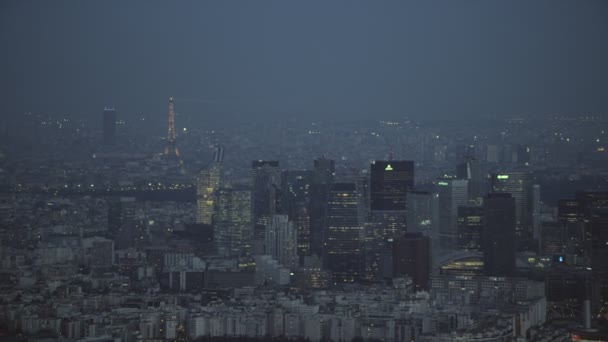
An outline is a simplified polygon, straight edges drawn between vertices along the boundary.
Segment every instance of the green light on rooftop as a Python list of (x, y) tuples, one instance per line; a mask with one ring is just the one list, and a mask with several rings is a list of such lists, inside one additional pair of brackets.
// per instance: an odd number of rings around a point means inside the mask
[(388, 164), (385, 169), (385, 171), (392, 171), (393, 169), (391, 165), (389, 164)]
[(448, 182), (441, 181), (437, 183), (439, 184), (437, 185), (442, 186), (448, 186)]
[(508, 179), (509, 177), (509, 175), (497, 175), (497, 179)]

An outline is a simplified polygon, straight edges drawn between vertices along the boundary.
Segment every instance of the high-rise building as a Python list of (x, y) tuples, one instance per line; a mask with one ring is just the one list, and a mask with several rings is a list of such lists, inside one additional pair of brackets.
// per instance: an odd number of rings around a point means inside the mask
[(408, 232), (420, 232), (427, 236), (431, 236), (433, 232), (433, 225), (438, 223), (433, 219), (433, 194), (428, 192), (414, 191), (407, 192), (407, 203), (408, 207), (407, 212), (407, 221), (406, 226)]
[[(359, 209), (359, 218), (360, 222), (365, 222), (369, 220), (372, 211), (370, 209), (370, 177), (368, 173), (364, 172), (354, 176), (354, 181), (356, 184), (358, 197)], [(403, 229), (405, 229), (405, 221), (403, 224)], [(405, 211), (399, 211), (401, 212), (405, 214)]]
[(459, 206), (457, 210), (458, 212), (458, 249), (473, 251), (482, 251), (482, 235), (484, 226), (483, 221), (483, 207), (479, 206)]
[(311, 194), (311, 220), (310, 224), (311, 228), (311, 233), (310, 246), (311, 252), (321, 257), (324, 252), (324, 237), (327, 215), (327, 208), (330, 188), (334, 181), (335, 167), (334, 160), (322, 157), (314, 160), (314, 165)]
[(411, 191), (414, 185), (414, 165), (412, 161), (404, 161), (390, 160), (388, 161), (375, 161), (371, 163), (370, 168), (369, 180), (365, 179), (358, 182), (360, 213), (360, 222), (366, 222), (364, 233), (364, 263), (365, 279), (376, 280), (392, 276), (393, 271), (392, 260), (392, 250), (393, 240), (406, 232), (408, 211), (407, 198), (408, 191)]
[(496, 193), (487, 195), (484, 199), (483, 211), (484, 211), (483, 221), (484, 225), (483, 240), (484, 266), (484, 274), (494, 276), (510, 276), (514, 274), (515, 268), (515, 239), (516, 217), (516, 203), (514, 198), (508, 193)]
[(413, 284), (416, 291), (429, 290), (429, 281), (431, 265), (430, 242), (429, 237), (425, 236), (421, 233), (406, 233), (394, 241), (393, 248), (393, 272), (395, 277), (404, 276), (408, 276), (412, 278)]
[(589, 222), (589, 227), (591, 238), (591, 264), (592, 274), (595, 280), (599, 285), (600, 297), (603, 302), (608, 302), (608, 208), (604, 207), (592, 209), (591, 216)]
[(217, 191), (216, 200), (216, 210), (214, 218), (214, 237), (219, 254), (224, 255), (238, 255), (251, 252), (251, 247), (253, 236), (252, 203), (252, 196), (250, 188), (240, 187), (232, 188), (221, 188)]
[(115, 237), (115, 245), (116, 249), (136, 248), (140, 248), (144, 246), (148, 239), (148, 233), (147, 228), (140, 218), (136, 214), (136, 199), (133, 197), (121, 197), (118, 208), (120, 215), (119, 225)]
[(381, 233), (383, 230), (379, 223), (372, 222), (363, 222), (363, 235), (362, 246), (363, 254), (362, 261), (363, 265), (362, 276), (364, 279), (372, 281), (379, 280), (383, 277), (383, 264), (386, 262), (382, 259), (385, 254), (382, 254), (387, 247), (387, 241)]
[(102, 125), (103, 129), (103, 145), (116, 145), (116, 127), (117, 113), (115, 108), (111, 108), (105, 107), (103, 113)]
[(593, 282), (597, 287), (598, 291), (587, 290), (586, 297), (591, 299), (592, 303), (608, 302), (608, 192), (577, 192), (575, 200), (564, 200), (559, 202), (559, 218), (561, 222), (566, 223), (568, 237), (570, 242), (573, 236), (578, 236), (582, 235), (581, 242), (577, 245), (579, 253), (585, 255), (583, 265), (591, 269)]
[(542, 222), (540, 230), (540, 255), (545, 256), (554, 256), (562, 254), (564, 252), (565, 238), (566, 236), (565, 227), (562, 223), (558, 222)]
[(411, 161), (400, 161), (392, 160), (390, 161), (375, 161), (371, 164), (370, 197), (371, 210), (389, 210), (391, 211), (407, 209), (406, 200), (407, 192), (413, 189), (414, 183), (414, 163)]
[(363, 234), (362, 227), (359, 221), (358, 216), (358, 197), (356, 183), (334, 183), (331, 187), (328, 203), (327, 230), (325, 236), (325, 263), (327, 268), (333, 273), (333, 283), (347, 283), (356, 281), (360, 277), (361, 269), (362, 245)]
[[(599, 288), (599, 300), (604, 303), (608, 302), (608, 192), (583, 192), (576, 195), (578, 201), (581, 202), (584, 214), (586, 226), (586, 234), (590, 247), (590, 254), (592, 275), (593, 279)], [(593, 302), (600, 302), (593, 299)]]
[(287, 215), (273, 215), (267, 225), (265, 237), (266, 254), (272, 256), (273, 259), (277, 260), (279, 264), (288, 268), (294, 270), (298, 267), (299, 261), (297, 251), (297, 232), (292, 222), (290, 222)]
[(455, 179), (441, 179), (437, 181), (437, 186), (439, 213), (439, 247), (443, 250), (453, 250), (457, 248), (458, 234), (457, 226), (458, 210), (458, 206), (466, 206), (468, 203), (468, 181)]
[(558, 218), (560, 222), (582, 222), (584, 219), (584, 210), (581, 201), (577, 200), (566, 199), (562, 200), (559, 200), (558, 207)]
[(441, 253), (439, 246), (439, 213), (438, 206), (439, 202), (438, 193), (428, 192), (412, 191), (407, 194), (408, 211), (407, 212), (407, 232), (419, 232), (430, 238), (431, 250), (434, 260), (439, 260)]
[(209, 165), (200, 171), (196, 178), (197, 204), (196, 221), (197, 223), (208, 224), (212, 224), (213, 215), (214, 211), (215, 193), (219, 188), (221, 184), (221, 179), (223, 155), (223, 148), (218, 146), (215, 149), (213, 162)]
[(540, 188), (540, 184), (534, 184), (532, 188), (532, 203), (531, 207), (532, 211), (532, 230), (534, 239), (538, 240), (540, 236), (540, 231), (542, 220), (542, 206)]
[(589, 264), (588, 260), (590, 257), (589, 253), (584, 210), (582, 201), (575, 200), (560, 200), (558, 206), (558, 221), (565, 227), (566, 241), (566, 253), (575, 256), (581, 265)]
[(259, 160), (252, 162), (252, 178), (253, 200), (253, 216), (255, 224), (260, 224), (265, 225), (271, 216), (279, 212), (281, 189), (281, 172), (278, 161), (267, 161)]
[(528, 238), (533, 236), (533, 221), (532, 217), (533, 211), (533, 187), (532, 174), (521, 172), (508, 172), (506, 173), (492, 173), (490, 177), (490, 187), (492, 193), (509, 193), (515, 199), (517, 236), (521, 238)]
[(468, 193), (469, 199), (479, 202), (487, 192), (488, 182), (488, 173), (487, 166), (480, 161), (473, 158), (468, 158), (467, 160), (457, 166), (456, 172), (458, 180), (459, 179), (468, 181)]
[(365, 278), (369, 280), (379, 280), (386, 277), (391, 277), (393, 272), (392, 261), (392, 248), (394, 239), (405, 233), (407, 218), (405, 210), (399, 211), (371, 211), (369, 218), (364, 226), (364, 241), (363, 243)]
[(310, 255), (311, 249), (311, 202), (313, 175), (313, 171), (287, 171), (283, 174), (285, 175), (283, 194), (282, 197), (285, 211), (289, 217), (290, 221), (292, 221), (297, 232), (298, 250), (298, 255), (302, 258), (307, 255)]

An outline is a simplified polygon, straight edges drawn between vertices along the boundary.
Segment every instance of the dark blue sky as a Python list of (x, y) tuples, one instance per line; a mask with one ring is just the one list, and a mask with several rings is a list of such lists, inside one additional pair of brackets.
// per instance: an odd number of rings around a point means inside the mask
[[(125, 115), (143, 112), (156, 117), (165, 116), (168, 96), (176, 97), (176, 107), (191, 115), (230, 114), (232, 118), (308, 117), (337, 119), (394, 117), (409, 115), (443, 118), (454, 116), (478, 117), (516, 114), (608, 112), (608, 1), (519, 0), (439, 1), (340, 1), (336, 0), (276, 1), (19, 1), (0, 1), (0, 110), (3, 118), (10, 114), (26, 111), (76, 114), (86, 116), (99, 115), (104, 105), (114, 105)], [(214, 103), (197, 102), (185, 99), (206, 100)]]

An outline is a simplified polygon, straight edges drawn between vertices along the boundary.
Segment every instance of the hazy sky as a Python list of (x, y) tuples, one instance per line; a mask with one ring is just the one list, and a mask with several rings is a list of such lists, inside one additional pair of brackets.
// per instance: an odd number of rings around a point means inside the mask
[(473, 116), (559, 112), (575, 113), (580, 112), (608, 113), (608, 0), (565, 0), (391, 1), (387, 0), (347, 1), (329, 0), (106, 1), (45, 1), (1, 0), (0, 8), (0, 109), (3, 120), (9, 114), (27, 111), (51, 113), (79, 113), (84, 116), (99, 115), (105, 105), (115, 106), (124, 114), (144, 113), (154, 116), (165, 115), (169, 95), (176, 97), (176, 108), (200, 115), (210, 115), (218, 111), (248, 118), (296, 117), (373, 118), (416, 114), (430, 117)]

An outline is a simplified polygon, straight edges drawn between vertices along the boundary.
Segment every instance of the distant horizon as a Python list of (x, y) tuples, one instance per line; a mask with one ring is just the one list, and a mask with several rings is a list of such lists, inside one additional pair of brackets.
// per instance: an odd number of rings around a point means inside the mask
[[(235, 120), (226, 119), (239, 114), (235, 113), (217, 112), (206, 114), (202, 109), (198, 114), (189, 108), (184, 111), (180, 110), (181, 105), (178, 99), (175, 99), (176, 124), (180, 125), (180, 119), (186, 119), (191, 122), (205, 123), (209, 121), (213, 121), (223, 125), (247, 124), (256, 123), (261, 124), (284, 123), (293, 123), (310, 124), (317, 123), (326, 124), (357, 123), (391, 121), (402, 123), (406, 120), (410, 120), (421, 123), (436, 122), (448, 123), (452, 122), (464, 125), (472, 124), (462, 121), (462, 118), (448, 117), (430, 117), (423, 114), (411, 114), (379, 116), (374, 117), (336, 118), (327, 117), (323, 118), (305, 117), (286, 114), (279, 118), (275, 118), (264, 115), (253, 117), (249, 116)], [(24, 116), (28, 114), (46, 116), (54, 119), (63, 118), (77, 118), (91, 123), (99, 121), (104, 110), (111, 109), (116, 111), (119, 119), (125, 119), (129, 122), (137, 121), (142, 114), (147, 120), (145, 124), (149, 125), (152, 121), (152, 125), (166, 127), (167, 112), (158, 111), (152, 114), (147, 113), (125, 112), (118, 107), (108, 105), (93, 113), (92, 111), (85, 114), (61, 113), (48, 113), (24, 111), (19, 116)], [(598, 118), (602, 120), (608, 119), (608, 112), (598, 113), (583, 113), (548, 112), (531, 115), (505, 113), (473, 118), (477, 122), (485, 122), (518, 120), (533, 121), (561, 117), (571, 119), (580, 119), (586, 117)], [(214, 114), (226, 115), (218, 119)]]

